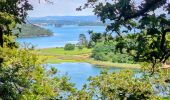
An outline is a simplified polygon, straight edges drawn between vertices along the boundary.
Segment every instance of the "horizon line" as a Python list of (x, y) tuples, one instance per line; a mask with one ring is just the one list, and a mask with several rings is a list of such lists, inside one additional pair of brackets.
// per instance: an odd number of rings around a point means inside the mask
[(51, 15), (47, 16), (26, 16), (29, 18), (33, 18), (46, 17), (78, 17), (83, 16), (81, 17), (86, 16), (96, 16), (97, 18), (97, 15)]

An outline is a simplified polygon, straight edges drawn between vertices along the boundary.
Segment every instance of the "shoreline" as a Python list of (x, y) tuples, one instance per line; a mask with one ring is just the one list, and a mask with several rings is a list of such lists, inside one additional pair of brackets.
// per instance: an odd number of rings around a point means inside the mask
[(83, 50), (79, 50), (77, 49), (73, 51), (64, 51), (63, 48), (59, 47), (57, 48), (47, 48), (39, 49), (38, 52), (41, 57), (46, 59), (45, 63), (49, 63), (56, 64), (68, 62), (78, 62), (83, 63), (83, 62), (99, 66), (100, 67), (116, 67), (127, 68), (136, 69), (140, 69), (140, 65), (139, 64), (135, 64), (121, 63), (114, 63), (107, 61), (98, 61), (91, 58), (90, 57), (91, 53), (91, 49), (84, 48)]

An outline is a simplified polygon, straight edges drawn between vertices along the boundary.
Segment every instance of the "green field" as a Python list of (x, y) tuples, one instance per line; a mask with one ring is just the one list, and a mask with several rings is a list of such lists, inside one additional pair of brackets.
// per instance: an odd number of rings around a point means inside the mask
[(40, 54), (47, 55), (79, 55), (84, 54), (91, 53), (92, 49), (89, 49), (85, 48), (81, 50), (77, 48), (75, 50), (65, 51), (64, 48), (44, 48), (46, 49), (41, 49), (39, 50)]
[(43, 57), (46, 58), (46, 63), (55, 63), (70, 62), (85, 62), (89, 63), (103, 67), (103, 66), (108, 67), (119, 67), (134, 68), (138, 68), (141, 66), (138, 64), (134, 64), (118, 63), (107, 62), (101, 61), (97, 61), (91, 58), (90, 59), (92, 49), (89, 49), (85, 48), (81, 50), (77, 48), (75, 50), (69, 51), (65, 51), (64, 48), (44, 48), (46, 49), (42, 49), (38, 50), (39, 54)]

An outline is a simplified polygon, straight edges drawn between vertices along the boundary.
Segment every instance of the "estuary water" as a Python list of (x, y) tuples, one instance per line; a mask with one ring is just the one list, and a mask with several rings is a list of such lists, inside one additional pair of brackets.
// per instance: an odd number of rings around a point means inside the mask
[(58, 47), (62, 47), (67, 43), (74, 43), (74, 44), (78, 43), (79, 34), (83, 34), (82, 33), (86, 35), (87, 39), (89, 39), (89, 35), (88, 32), (89, 30), (93, 30), (95, 32), (103, 32), (105, 31), (105, 27), (103, 26), (84, 26), (70, 25), (66, 25), (61, 27), (57, 27), (50, 25), (48, 26), (43, 26), (43, 27), (52, 31), (54, 35), (49, 37), (42, 37), (26, 38), (21, 38), (17, 39), (18, 42), (22, 44), (23, 43), (30, 43), (37, 47), (37, 48), (41, 48)]
[[(51, 66), (57, 68), (58, 72), (57, 75), (61, 76), (65, 75), (71, 78), (70, 81), (73, 83), (75, 83), (75, 87), (78, 89), (81, 89), (85, 83), (88, 83), (87, 79), (91, 76), (95, 76), (99, 75), (102, 70), (103, 70), (105, 69), (98, 66), (87, 63), (61, 63), (59, 64), (48, 64)], [(125, 68), (116, 67), (118, 68), (114, 67), (110, 67), (112, 68), (106, 69), (113, 72), (114, 70), (114, 72), (119, 71)]]

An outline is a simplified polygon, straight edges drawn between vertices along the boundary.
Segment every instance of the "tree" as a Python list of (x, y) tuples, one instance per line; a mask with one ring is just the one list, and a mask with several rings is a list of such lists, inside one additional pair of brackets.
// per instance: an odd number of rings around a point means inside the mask
[(92, 31), (89, 31), (90, 36), (89, 47), (94, 47), (97, 43), (98, 42), (102, 42), (103, 41), (103, 37), (102, 33), (96, 33)]
[(118, 53), (116, 49), (117, 42), (113, 41), (115, 42), (109, 42), (105, 43), (103, 42), (99, 43), (96, 45), (94, 47), (92, 51), (92, 53), (91, 57), (95, 59), (96, 60), (104, 61), (108, 61), (116, 63), (134, 63), (133, 56), (130, 55), (126, 53)]
[(56, 76), (57, 70), (51, 66), (50, 70), (46, 65), (44, 65), (42, 58), (33, 50), (29, 48), (16, 48), (12, 42), (16, 42), (14, 41), (13, 41), (11, 29), (14, 28), (17, 23), (21, 24), (25, 22), (26, 14), (27, 16), (27, 11), (32, 9), (32, 7), (28, 2), (28, 0), (0, 0), (0, 54), (0, 99), (5, 100), (23, 100), (27, 99), (29, 100), (58, 99), (63, 99), (67, 98), (67, 95), (70, 94), (76, 90), (77, 89), (73, 88), (73, 84), (68, 82), (68, 78), (64, 76), (60, 77), (60, 78)]
[(32, 6), (29, 4), (28, 0), (1, 0), (0, 3), (0, 46), (3, 47), (3, 35), (12, 35), (11, 30), (13, 28), (14, 28), (16, 23), (22, 24), (21, 23), (25, 22), (25, 19), (27, 15), (27, 11), (30, 10), (32, 10)]
[(74, 87), (73, 89), (73, 84), (68, 82), (68, 78), (64, 76), (60, 77), (60, 78), (56, 76), (57, 72), (57, 70), (56, 69), (52, 67), (50, 68), (43, 64), (41, 63), (45, 61), (37, 55), (37, 54), (34, 50), (30, 50), (29, 48), (22, 49), (18, 49), (14, 48), (15, 49), (7, 48), (0, 48), (0, 95), (0, 99), (5, 100), (21, 100), (25, 99), (34, 100), (34, 99), (38, 100), (47, 99), (66, 98), (66, 95), (75, 91)]
[[(85, 85), (84, 85), (83, 89), (70, 96), (68, 96), (72, 99), (81, 100), (81, 99), (86, 100), (91, 100), (95, 99), (100, 100), (160, 100), (160, 98), (158, 94), (161, 92), (159, 91), (156, 92), (157, 88), (153, 85), (159, 84), (157, 87), (161, 86), (160, 83), (162, 83), (157, 80), (159, 79), (158, 77), (154, 79), (153, 77), (151, 80), (149, 76), (134, 77), (134, 75), (133, 71), (125, 70), (123, 71), (117, 72), (113, 72), (103, 71), (97, 76), (88, 78), (89, 82), (89, 83)], [(155, 81), (157, 81), (157, 83), (151, 83)], [(149, 81), (153, 80), (152, 81), (152, 82)], [(160, 87), (162, 88), (164, 87)]]
[(74, 50), (75, 48), (75, 44), (67, 43), (64, 48), (64, 50)]
[(79, 45), (82, 46), (87, 47), (88, 43), (88, 42), (85, 35), (84, 34), (80, 34), (79, 37)]
[[(105, 23), (106, 21), (110, 20), (110, 24), (106, 27), (106, 32), (115, 32), (121, 37), (122, 37), (122, 33), (126, 33), (130, 31), (132, 31), (132, 29), (137, 30), (139, 29), (140, 31), (138, 35), (136, 35), (136, 41), (137, 47), (142, 46), (143, 51), (139, 48), (136, 48), (137, 53), (136, 53), (135, 57), (143, 58), (145, 59), (140, 59), (140, 60), (152, 63), (153, 71), (154, 73), (154, 67), (155, 69), (157, 63), (165, 63), (166, 61), (170, 56), (170, 45), (169, 41), (167, 41), (166, 37), (170, 32), (170, 21), (169, 17), (170, 11), (170, 3), (166, 0), (145, 0), (141, 1), (138, 5), (134, 0), (111, 0), (113, 1), (107, 0), (103, 1), (103, 2), (99, 0), (88, 0), (86, 4), (82, 7), (82, 6), (76, 10), (81, 10), (87, 8), (93, 8), (94, 13)], [(158, 9), (162, 9), (162, 13), (156, 13), (157, 8)]]

